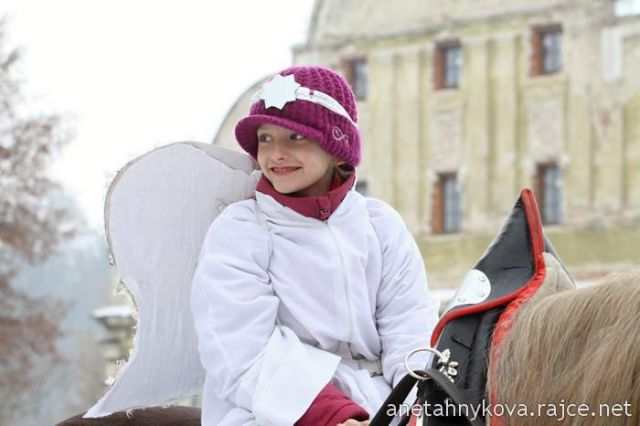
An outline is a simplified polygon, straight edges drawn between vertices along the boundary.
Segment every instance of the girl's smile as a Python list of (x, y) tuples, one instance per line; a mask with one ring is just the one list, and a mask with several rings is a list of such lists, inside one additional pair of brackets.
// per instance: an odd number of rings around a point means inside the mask
[(285, 176), (289, 175), (296, 171), (300, 169), (300, 167), (274, 167), (270, 169), (277, 177)]

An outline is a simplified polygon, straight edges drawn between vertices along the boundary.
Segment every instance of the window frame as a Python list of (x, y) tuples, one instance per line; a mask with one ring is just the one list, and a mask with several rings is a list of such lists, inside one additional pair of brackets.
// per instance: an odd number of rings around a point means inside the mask
[(358, 179), (360, 180), (356, 180), (355, 190), (362, 195), (366, 197), (370, 195), (370, 190), (368, 180), (364, 179)]
[[(433, 84), (435, 90), (454, 90), (460, 88), (463, 74), (463, 55), (464, 53), (462, 43), (457, 39), (438, 42), (435, 47), (433, 62), (434, 71), (433, 76)], [(457, 58), (459, 62), (456, 72), (456, 80), (452, 83), (448, 81), (448, 77), (450, 74), (449, 67), (448, 54), (454, 50), (458, 50), (458, 57)]]
[[(431, 223), (431, 230), (432, 234), (450, 234), (459, 233), (462, 228), (462, 194), (459, 185), (458, 176), (458, 172), (446, 172), (442, 173), (438, 173), (434, 187), (433, 201)], [(450, 204), (447, 197), (447, 185), (453, 185), (453, 204)]]
[[(563, 223), (563, 183), (564, 173), (557, 163), (553, 162), (544, 162), (536, 164), (536, 172), (534, 188), (540, 215), (543, 225), (559, 225)], [(553, 183), (548, 180), (553, 178)]]
[[(345, 70), (345, 76), (353, 91), (357, 101), (365, 101), (368, 96), (369, 79), (368, 62), (366, 56), (353, 56), (355, 57), (348, 58), (343, 61), (343, 66)], [(365, 70), (363, 75), (365, 76), (359, 75), (357, 68), (359, 65), (363, 65)]]
[[(563, 56), (564, 32), (561, 24), (552, 24), (548, 25), (533, 27), (530, 41), (531, 45), (530, 76), (540, 76), (557, 74), (562, 72), (564, 67)], [(555, 49), (548, 49), (545, 45), (545, 38), (558, 36), (559, 41)], [(553, 68), (547, 68), (547, 61), (553, 50), (557, 50), (556, 57), (557, 65)]]

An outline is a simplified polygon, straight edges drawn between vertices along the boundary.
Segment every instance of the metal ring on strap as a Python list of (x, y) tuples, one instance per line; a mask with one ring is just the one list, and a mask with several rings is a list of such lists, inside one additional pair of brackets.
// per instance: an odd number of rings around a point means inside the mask
[(437, 356), (439, 359), (443, 358), (443, 354), (436, 349), (429, 347), (425, 347), (423, 348), (418, 348), (413, 350), (408, 354), (406, 356), (404, 360), (404, 364), (406, 371), (407, 369), (408, 374), (417, 379), (423, 381), (428, 379), (428, 377), (418, 375), (410, 368), (408, 362), (411, 357), (415, 354), (421, 352), (430, 352)]

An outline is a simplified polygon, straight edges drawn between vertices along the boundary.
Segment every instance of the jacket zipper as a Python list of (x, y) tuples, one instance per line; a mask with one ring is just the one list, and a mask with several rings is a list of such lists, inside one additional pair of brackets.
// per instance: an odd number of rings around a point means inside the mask
[(340, 261), (345, 298), (347, 306), (347, 310), (349, 325), (348, 331), (349, 333), (348, 338), (347, 347), (350, 348), (350, 344), (353, 340), (353, 324), (351, 302), (348, 289), (348, 284), (345, 264), (340, 245), (329, 223), (325, 221), (328, 230), (337, 248)]

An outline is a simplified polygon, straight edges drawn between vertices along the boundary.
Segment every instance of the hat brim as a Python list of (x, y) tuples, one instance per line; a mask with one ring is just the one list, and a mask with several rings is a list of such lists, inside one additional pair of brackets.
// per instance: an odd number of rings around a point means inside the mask
[(258, 142), (257, 137), (257, 131), (260, 126), (264, 124), (270, 124), (282, 127), (294, 132), (299, 133), (307, 138), (314, 140), (322, 145), (323, 133), (317, 129), (286, 118), (262, 114), (256, 114), (245, 117), (238, 122), (235, 128), (235, 135), (237, 140), (241, 147), (255, 159), (257, 159)]

